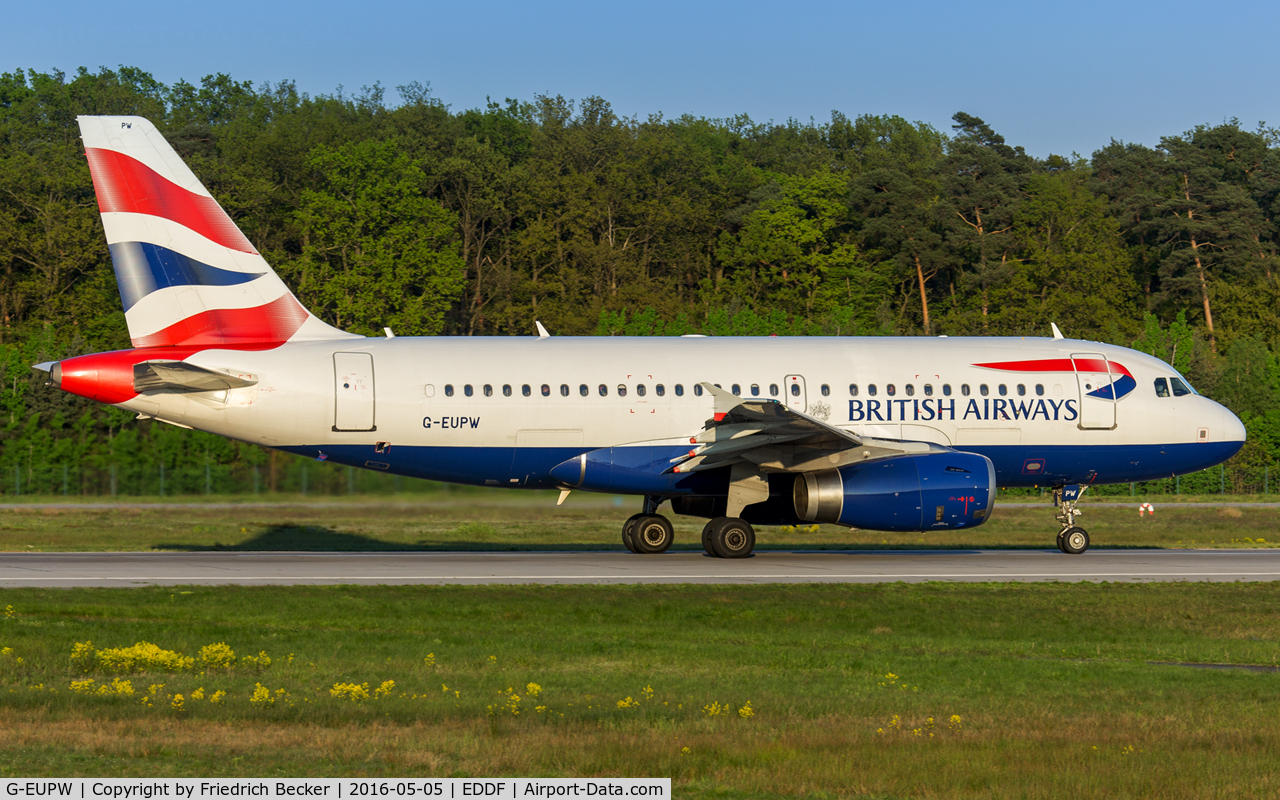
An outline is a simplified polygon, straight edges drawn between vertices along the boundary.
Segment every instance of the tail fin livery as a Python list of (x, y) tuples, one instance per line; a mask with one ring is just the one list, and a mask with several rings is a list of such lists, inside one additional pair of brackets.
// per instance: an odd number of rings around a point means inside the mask
[(126, 116), (77, 117), (134, 347), (269, 347), (293, 341), (355, 337), (321, 322), (303, 307), (154, 126), (145, 118)]

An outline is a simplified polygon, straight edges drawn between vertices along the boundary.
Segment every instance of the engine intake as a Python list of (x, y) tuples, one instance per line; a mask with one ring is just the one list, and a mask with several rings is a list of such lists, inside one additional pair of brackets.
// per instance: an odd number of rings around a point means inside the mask
[(955, 451), (901, 456), (842, 467), (838, 469), (797, 475), (794, 484), (794, 505), (797, 516), (808, 522), (825, 522), (864, 529), (890, 531), (916, 531), (973, 527), (981, 524), (987, 519), (994, 504), (996, 486), (994, 465), (985, 456)]

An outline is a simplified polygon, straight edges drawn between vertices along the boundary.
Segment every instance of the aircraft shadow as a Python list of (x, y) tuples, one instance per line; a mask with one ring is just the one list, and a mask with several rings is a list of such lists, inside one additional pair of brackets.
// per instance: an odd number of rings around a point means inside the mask
[[(253, 537), (234, 543), (199, 544), (166, 542), (151, 544), (153, 550), (188, 552), (455, 552), (625, 552), (621, 544), (561, 543), (544, 544), (455, 539), (444, 541), (397, 542), (383, 540), (360, 534), (341, 532), (325, 526), (305, 525), (272, 525)], [(1021, 544), (986, 543), (982, 546), (870, 545), (854, 546), (792, 544), (760, 544), (753, 555), (782, 553), (848, 555), (889, 554), (904, 556), (937, 554), (941, 552), (968, 555), (991, 550), (1013, 550), (1044, 551), (1056, 548)], [(678, 541), (670, 552), (695, 552), (705, 554), (695, 543)], [(1138, 545), (1122, 549), (1165, 549), (1157, 546)], [(1095, 549), (1111, 549), (1104, 545), (1094, 545)]]
[(590, 551), (605, 551), (622, 550), (622, 545), (592, 545), (520, 544), (507, 542), (476, 541), (455, 539), (437, 542), (407, 542), (387, 541), (363, 535), (340, 532), (328, 527), (308, 525), (272, 525), (257, 535), (240, 542), (229, 544), (216, 542), (212, 544), (158, 543), (150, 545), (154, 550), (196, 552), (259, 552), (282, 551), (331, 552), (410, 552), (507, 551), (522, 552), (575, 550)]

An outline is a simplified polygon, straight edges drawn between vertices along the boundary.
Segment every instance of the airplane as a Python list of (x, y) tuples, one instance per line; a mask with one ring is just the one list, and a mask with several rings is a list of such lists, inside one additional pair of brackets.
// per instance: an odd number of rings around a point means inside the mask
[(1155, 480), (1205, 469), (1231, 458), (1245, 443), (1245, 427), (1228, 409), (1202, 396), (1168, 363), (1128, 348), (1065, 338), (1054, 324), (1051, 337), (553, 337), (537, 322), (532, 337), (368, 337), (338, 330), (309, 313), (152, 124), (139, 116), (80, 116), (78, 120), (133, 348), (40, 364), (56, 388), (153, 419), (330, 462), (401, 475), (480, 486), (560, 490), (560, 503), (573, 490), (640, 496), (642, 509), (622, 524), (622, 544), (634, 554), (660, 554), (672, 546), (673, 526), (658, 510), (666, 502), (674, 514), (707, 519), (701, 542), (709, 555), (734, 559), (752, 555), (756, 526), (825, 523), (881, 531), (932, 531), (978, 527), (991, 517), (998, 487), (1051, 487), (1058, 522), (1057, 547), (1069, 555), (1087, 551), (1089, 534), (1075, 523), (1082, 494), (1093, 485)]

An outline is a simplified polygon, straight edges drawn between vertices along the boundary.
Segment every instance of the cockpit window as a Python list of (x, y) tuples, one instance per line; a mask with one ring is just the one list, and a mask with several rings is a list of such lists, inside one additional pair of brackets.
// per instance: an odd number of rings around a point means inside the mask
[(1193, 393), (1191, 390), (1181, 379), (1175, 377), (1170, 379), (1173, 395), (1176, 397), (1188, 395)]
[(1156, 395), (1162, 398), (1170, 396), (1166, 378), (1162, 377), (1155, 379), (1154, 384)]

